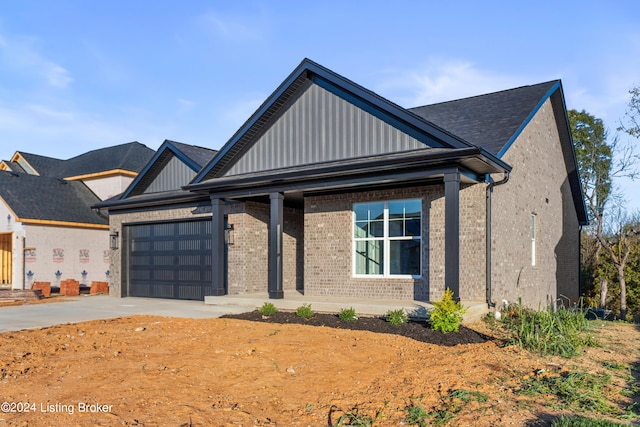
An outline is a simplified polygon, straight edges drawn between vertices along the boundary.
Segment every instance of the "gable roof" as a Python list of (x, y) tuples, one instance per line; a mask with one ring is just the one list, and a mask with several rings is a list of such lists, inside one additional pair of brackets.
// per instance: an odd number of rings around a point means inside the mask
[(39, 176), (23, 173), (0, 171), (0, 197), (14, 214), (18, 222), (73, 226), (108, 229), (108, 221), (94, 212), (90, 207), (99, 201), (99, 198), (80, 181), (67, 181), (57, 178)]
[(559, 88), (560, 82), (556, 80), (467, 98), (412, 108), (408, 110), (421, 117), (446, 129), (470, 143), (484, 148), (501, 157), (542, 104)]
[[(172, 160), (176, 159), (186, 166), (192, 173), (189, 177), (189, 181), (198, 172), (216, 155), (217, 151), (211, 149), (180, 143), (175, 141), (165, 140), (153, 156), (146, 164), (142, 170), (134, 180), (118, 199), (124, 199), (144, 193), (154, 181), (165, 169)], [(181, 186), (187, 184), (188, 180), (185, 182), (178, 182), (174, 183), (177, 187), (170, 190), (179, 190)], [(178, 179), (175, 173), (172, 179), (174, 180)], [(183, 169), (181, 176), (186, 175)]]
[(267, 99), (220, 150), (218, 154), (193, 178), (192, 184), (219, 177), (247, 148), (262, 133), (266, 130), (304, 89), (313, 83), (399, 129), (411, 136), (425, 143), (425, 148), (467, 148), (471, 145), (444, 129), (391, 102), (322, 66), (308, 59), (304, 59), (300, 64)]
[(24, 172), (28, 172), (18, 163), (22, 158), (33, 169), (36, 175), (58, 178), (75, 179), (89, 175), (99, 174), (111, 171), (130, 172), (134, 174), (140, 171), (154, 154), (153, 150), (138, 142), (131, 142), (124, 144), (93, 150), (67, 160), (63, 160), (35, 154), (22, 152), (16, 152), (12, 158), (11, 162), (4, 162), (9, 165), (18, 164)]

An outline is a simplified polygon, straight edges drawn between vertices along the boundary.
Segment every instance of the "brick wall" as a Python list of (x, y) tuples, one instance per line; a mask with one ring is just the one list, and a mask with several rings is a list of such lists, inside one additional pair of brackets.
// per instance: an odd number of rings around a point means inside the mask
[[(579, 231), (576, 213), (568, 183), (552, 106), (548, 99), (535, 116), (502, 158), (514, 168), (506, 185), (496, 187), (493, 194), (492, 237), (492, 272), (493, 300), (500, 306), (503, 300), (514, 302), (521, 298), (523, 303), (535, 308), (554, 302), (563, 294), (574, 301), (578, 296)], [(532, 267), (530, 227), (531, 213), (536, 215), (536, 265)]]
[[(380, 299), (437, 300), (444, 294), (444, 186), (436, 185), (312, 197), (305, 197), (304, 241), (304, 287), (306, 295), (358, 297)], [(422, 250), (422, 275), (421, 279), (391, 278), (367, 278), (353, 277), (352, 215), (353, 203), (393, 200), (409, 198), (422, 198), (422, 227), (423, 231)], [(462, 186), (460, 197), (460, 207), (461, 261), (460, 266), (461, 298), (466, 301), (482, 301), (484, 297), (485, 257), (484, 224), (484, 185)]]

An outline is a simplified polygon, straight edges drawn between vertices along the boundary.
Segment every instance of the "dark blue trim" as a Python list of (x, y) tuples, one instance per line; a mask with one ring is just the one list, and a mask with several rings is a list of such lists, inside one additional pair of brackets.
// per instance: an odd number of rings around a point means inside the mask
[(536, 106), (532, 111), (528, 117), (523, 121), (516, 131), (512, 136), (497, 154), (497, 158), (501, 158), (506, 152), (510, 148), (517, 138), (537, 113), (547, 99), (549, 99), (554, 92), (560, 88), (560, 83), (558, 80), (541, 99)]
[(120, 197), (120, 200), (126, 199), (144, 177), (163, 154), (168, 150), (172, 152), (176, 158), (177, 158), (195, 172), (198, 173), (199, 167), (197, 163), (187, 156), (181, 151), (169, 140), (165, 140), (150, 160), (123, 193)]

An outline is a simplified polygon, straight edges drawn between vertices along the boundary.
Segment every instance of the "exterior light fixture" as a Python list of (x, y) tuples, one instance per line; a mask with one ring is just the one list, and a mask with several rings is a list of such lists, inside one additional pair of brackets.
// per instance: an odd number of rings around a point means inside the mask
[(118, 242), (119, 232), (117, 231), (113, 231), (115, 232), (110, 233), (110, 249), (114, 250), (117, 249), (118, 249)]
[(225, 227), (225, 244), (229, 245), (233, 245), (234, 243), (234, 236), (233, 232), (234, 228), (234, 224), (226, 224)]

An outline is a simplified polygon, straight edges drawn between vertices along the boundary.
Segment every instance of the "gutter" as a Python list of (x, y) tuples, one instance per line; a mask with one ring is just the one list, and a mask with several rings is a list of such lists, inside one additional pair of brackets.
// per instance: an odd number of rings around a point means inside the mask
[(495, 302), (492, 301), (492, 282), (491, 278), (492, 252), (492, 247), (491, 243), (492, 239), (492, 230), (491, 226), (492, 220), (492, 196), (493, 188), (507, 183), (511, 174), (506, 170), (504, 178), (498, 181), (494, 181), (489, 174), (488, 177), (488, 183), (486, 190), (486, 226), (485, 230), (486, 242), (485, 244), (486, 254), (485, 258), (486, 262), (486, 301), (489, 308), (495, 308)]

